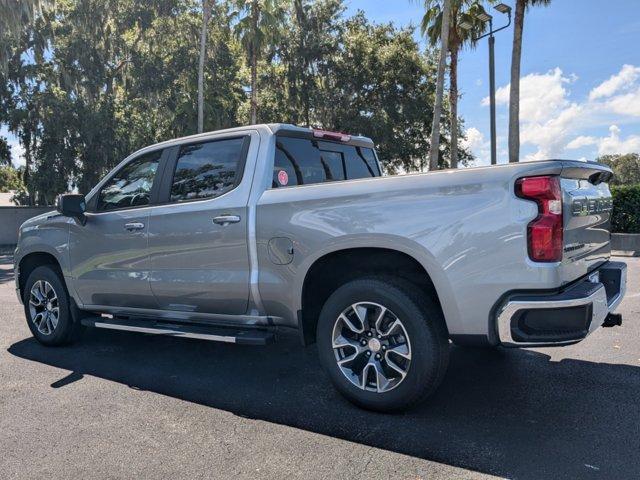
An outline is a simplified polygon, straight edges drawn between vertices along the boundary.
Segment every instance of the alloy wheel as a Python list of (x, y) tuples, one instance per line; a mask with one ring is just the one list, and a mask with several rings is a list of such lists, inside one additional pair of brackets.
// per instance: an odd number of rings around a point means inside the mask
[(332, 335), (332, 345), (338, 367), (345, 377), (353, 384), (363, 390), (382, 393), (397, 387), (407, 375), (411, 361), (411, 346), (409, 337), (401, 320), (390, 310), (382, 305), (371, 302), (358, 302), (347, 307), (338, 317), (335, 322)]
[(60, 308), (58, 301), (58, 297), (52, 285), (47, 280), (38, 280), (33, 285), (30, 291), (29, 300), (29, 305), (30, 319), (42, 335), (51, 335), (55, 330), (58, 324)]

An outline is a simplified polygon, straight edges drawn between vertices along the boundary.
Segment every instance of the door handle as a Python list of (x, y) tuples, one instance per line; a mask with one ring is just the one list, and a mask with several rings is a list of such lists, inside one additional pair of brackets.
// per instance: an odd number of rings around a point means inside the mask
[(240, 216), (236, 215), (230, 215), (224, 214), (226, 215), (221, 215), (213, 218), (213, 223), (225, 226), (232, 223), (236, 223), (240, 222), (241, 218)]
[(124, 228), (128, 231), (135, 231), (144, 229), (145, 226), (144, 223), (138, 222), (133, 222), (125, 224)]

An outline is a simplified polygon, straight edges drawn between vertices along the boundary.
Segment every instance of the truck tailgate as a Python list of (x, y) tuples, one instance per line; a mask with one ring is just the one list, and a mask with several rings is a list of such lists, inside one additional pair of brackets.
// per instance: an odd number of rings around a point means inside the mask
[(563, 167), (561, 175), (561, 183), (563, 194), (564, 239), (563, 256), (561, 271), (561, 282), (565, 284), (585, 275), (609, 259), (610, 255), (610, 221), (612, 206), (611, 194), (607, 183), (611, 177), (611, 172), (608, 168), (598, 164), (579, 162), (563, 162)]

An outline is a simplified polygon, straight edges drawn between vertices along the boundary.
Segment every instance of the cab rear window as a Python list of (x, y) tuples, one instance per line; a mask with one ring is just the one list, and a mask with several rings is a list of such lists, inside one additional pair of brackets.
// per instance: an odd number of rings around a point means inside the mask
[(373, 149), (359, 146), (313, 139), (277, 136), (276, 147), (274, 162), (272, 187), (276, 188), (289, 186), (304, 185), (335, 181), (374, 177), (381, 176)]

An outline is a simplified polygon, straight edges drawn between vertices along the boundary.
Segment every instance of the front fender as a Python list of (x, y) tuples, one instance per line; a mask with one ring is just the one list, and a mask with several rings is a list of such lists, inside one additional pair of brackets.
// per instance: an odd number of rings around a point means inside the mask
[[(42, 253), (50, 255), (57, 261), (64, 276), (68, 287), (71, 287), (69, 275), (70, 275), (69, 252), (68, 253), (69, 237), (69, 222), (74, 220), (51, 213), (38, 222), (27, 221), (21, 226), (18, 244), (14, 256), (14, 266), (16, 287), (19, 288), (20, 274), (19, 267), (24, 258), (31, 254)], [(70, 288), (70, 294), (74, 289)]]

